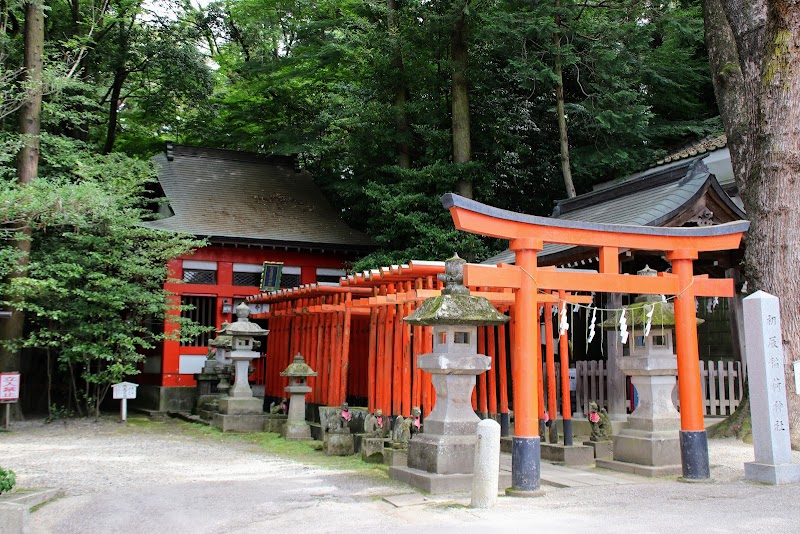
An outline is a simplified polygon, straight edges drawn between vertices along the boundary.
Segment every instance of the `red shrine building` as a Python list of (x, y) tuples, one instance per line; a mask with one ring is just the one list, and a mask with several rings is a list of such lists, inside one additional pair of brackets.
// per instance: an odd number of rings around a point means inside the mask
[[(175, 304), (190, 305), (191, 309), (179, 313), (203, 325), (219, 328), (224, 321), (232, 321), (235, 307), (246, 298), (259, 293), (263, 262), (282, 262), (281, 287), (291, 287), (318, 282), (338, 282), (348, 264), (375, 247), (368, 236), (349, 227), (329, 204), (308, 173), (299, 169), (295, 158), (184, 146), (167, 143), (165, 152), (152, 158), (158, 169), (159, 195), (167, 200), (159, 210), (164, 217), (148, 225), (165, 231), (186, 232), (207, 240), (209, 244), (190, 255), (177, 257), (169, 262), (171, 277), (179, 282), (164, 284)], [(200, 372), (206, 360), (213, 332), (188, 340), (166, 341), (146, 359), (139, 377), (138, 407), (154, 411), (190, 410), (194, 403), (195, 373)], [(168, 322), (166, 329), (178, 328)], [(252, 309), (256, 313), (267, 310)]]

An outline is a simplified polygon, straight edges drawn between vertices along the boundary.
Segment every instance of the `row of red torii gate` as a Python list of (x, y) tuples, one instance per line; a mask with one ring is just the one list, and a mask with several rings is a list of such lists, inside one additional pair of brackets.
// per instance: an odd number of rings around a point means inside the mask
[[(472, 406), (481, 414), (498, 415), (504, 432), (508, 433), (510, 409), (514, 412), (512, 448), (512, 487), (518, 494), (539, 490), (540, 456), (539, 423), (546, 411), (552, 419), (558, 412), (566, 423), (572, 418), (569, 395), (561, 395), (561, 406), (556, 406), (555, 384), (560, 381), (562, 391), (569, 391), (567, 335), (559, 336), (560, 377), (556, 377), (550, 309), (567, 303), (588, 304), (592, 298), (578, 293), (662, 294), (674, 298), (681, 423), (680, 442), (684, 479), (705, 479), (710, 477), (707, 440), (704, 428), (694, 297), (703, 296), (733, 297), (733, 280), (694, 276), (693, 263), (701, 252), (737, 249), (749, 221), (694, 228), (665, 228), (583, 223), (508, 212), (448, 193), (441, 201), (450, 211), (457, 229), (509, 240), (517, 265), (465, 265), (463, 282), (475, 295), (484, 296), (512, 319), (507, 325), (478, 328), (478, 350), (492, 359), (491, 370), (479, 376)], [(426, 298), (438, 295), (443, 283), (436, 277), (444, 271), (444, 262), (413, 261), (406, 265), (386, 267), (343, 278), (338, 285), (315, 284), (256, 295), (248, 301), (269, 304), (269, 312), (253, 315), (254, 319), (270, 319), (264, 370), (265, 395), (282, 397), (285, 380), (279, 374), (299, 351), (319, 376), (308, 381), (313, 390), (308, 402), (323, 405), (337, 405), (352, 397), (364, 399), (370, 411), (380, 408), (383, 413), (408, 416), (415, 405), (427, 416), (436, 400), (430, 376), (416, 367), (417, 355), (432, 352), (432, 327), (411, 326), (402, 321)], [(537, 265), (537, 254), (547, 242), (597, 249), (599, 272), (566, 271)], [(619, 254), (633, 250), (661, 251), (672, 265), (671, 273), (660, 272), (656, 277), (620, 275)], [(545, 330), (544, 352), (539, 340), (541, 322)], [(542, 375), (543, 361), (547, 372), (547, 393)]]

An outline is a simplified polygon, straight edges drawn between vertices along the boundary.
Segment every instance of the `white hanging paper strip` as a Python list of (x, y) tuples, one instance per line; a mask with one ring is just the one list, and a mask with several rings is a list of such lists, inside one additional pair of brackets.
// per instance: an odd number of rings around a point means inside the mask
[(626, 312), (627, 311), (624, 307), (620, 316), (619, 322), (620, 332), (620, 338), (622, 345), (626, 344), (629, 336), (627, 325)]
[(572, 307), (572, 311), (573, 313), (578, 311), (579, 309), (579, 305), (577, 304), (573, 304)]
[(560, 324), (559, 322), (560, 335), (564, 336), (569, 329), (569, 323), (567, 317), (567, 309), (566, 302), (562, 302), (562, 308), (560, 314)]
[(646, 322), (644, 330), (644, 335), (646, 338), (649, 334), (651, 328), (653, 312), (654, 313), (655, 306), (656, 305), (652, 304), (646, 314)]
[(587, 344), (591, 343), (595, 336), (596, 315), (597, 309), (596, 307), (592, 309), (592, 313), (591, 320), (589, 326), (589, 333), (587, 339)]

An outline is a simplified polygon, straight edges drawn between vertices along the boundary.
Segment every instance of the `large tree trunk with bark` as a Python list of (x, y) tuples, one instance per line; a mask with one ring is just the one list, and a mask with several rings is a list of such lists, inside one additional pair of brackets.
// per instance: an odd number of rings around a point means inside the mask
[(800, 125), (800, 70), (800, 5), (784, 0), (704, 0), (704, 12), (706, 16), (706, 38), (714, 74), (715, 89), (726, 130), (735, 177), (751, 226), (746, 238), (745, 273), (751, 291), (763, 290), (780, 298), (789, 424), (793, 449), (800, 449), (800, 399), (791, 386), (794, 382), (792, 362), (800, 359), (800, 265), (796, 254), (800, 247)]
[[(451, 91), (452, 136), (453, 140), (453, 162), (457, 164), (471, 161), (472, 157), (471, 149), (469, 95), (467, 77), (468, 55), (467, 32), (467, 18), (466, 9), (470, 0), (466, 0), (463, 4), (459, 1), (451, 34), (451, 54), (452, 68)], [(462, 179), (456, 183), (456, 193), (469, 199), (473, 197), (472, 182)]]
[[(30, 0), (25, 3), (24, 52), (24, 70), (23, 75), (26, 81), (30, 82), (25, 101), (20, 110), (20, 131), (23, 141), (23, 146), (17, 157), (17, 179), (22, 184), (30, 184), (37, 177), (40, 146), (40, 119), (43, 90), (43, 62), (44, 20), (43, 3), (39, 0)], [(12, 309), (12, 317), (0, 322), (0, 340), (10, 340), (21, 338), (23, 334), (24, 315), (20, 310)], [(16, 270), (8, 277), (12, 278), (25, 276), (29, 263), (31, 229), (27, 228), (22, 231), (23, 237), (14, 243), (20, 253)], [(10, 350), (0, 347), (0, 371), (19, 371), (21, 367), (20, 351)]]
[[(560, 150), (562, 173), (566, 191), (568, 197), (572, 198), (576, 196), (576, 192), (571, 173), (568, 136), (565, 111), (565, 105), (561, 50), (561, 18), (558, 12), (555, 16), (556, 31), (553, 37), (555, 54), (554, 63), (554, 72), (556, 79), (556, 109), (558, 122), (560, 142)], [(559, 8), (559, 2), (557, 2), (555, 7)]]

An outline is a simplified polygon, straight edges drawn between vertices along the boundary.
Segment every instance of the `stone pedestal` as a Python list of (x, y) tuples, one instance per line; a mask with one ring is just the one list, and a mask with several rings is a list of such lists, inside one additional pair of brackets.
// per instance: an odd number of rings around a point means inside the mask
[(229, 415), (254, 414), (261, 414), (265, 415), (262, 409), (263, 403), (261, 399), (254, 397), (237, 397), (229, 396), (219, 400), (219, 409), (221, 413)]
[(593, 448), (583, 445), (569, 445), (541, 443), (541, 459), (566, 465), (587, 465), (594, 464), (595, 458)]
[(584, 441), (583, 445), (593, 448), (594, 458), (598, 460), (612, 460), (613, 456), (612, 441)]
[(385, 440), (382, 438), (366, 437), (362, 437), (360, 450), (363, 461), (371, 463), (383, 463), (384, 459), (384, 454)]
[(346, 456), (353, 455), (355, 451), (354, 448), (353, 436), (348, 432), (342, 433), (326, 433), (323, 442), (323, 450), (326, 455), (331, 456)]
[(759, 291), (743, 299), (747, 363), (755, 460), (744, 464), (746, 479), (771, 484), (800, 483), (800, 464), (792, 464), (784, 370), (784, 359), (780, 318), (779, 298)]
[(220, 413), (212, 413), (210, 420), (211, 424), (224, 432), (262, 432), (267, 414), (261, 413), (256, 414), (250, 413), (246, 413), (231, 415)]
[(472, 409), (471, 398), (477, 375), (489, 369), (491, 359), (483, 355), (450, 353), (446, 354), (431, 353), (419, 356), (418, 367), (431, 373), (437, 396), (435, 408), (426, 419), (423, 433), (415, 435), (408, 445), (408, 467), (392, 467), (389, 472), (390, 478), (405, 482), (429, 492), (452, 491), (465, 491), (471, 489), (477, 426), (480, 420)]
[(265, 416), (264, 432), (271, 432), (280, 434), (283, 433), (283, 429), (286, 424), (288, 416), (284, 414), (269, 414)]
[[(407, 468), (408, 458), (408, 449), (404, 449), (388, 447), (384, 447), (384, 464), (390, 466), (390, 477), (395, 479), (395, 477), (391, 475), (392, 470), (396, 468)], [(406, 469), (402, 472), (408, 472)], [(399, 477), (398, 480), (402, 480)]]
[(286, 439), (292, 441), (311, 440), (311, 430), (305, 419), (305, 394), (311, 392), (311, 388), (305, 385), (298, 385), (294, 386), (288, 386), (284, 389), (290, 396), (288, 416), (281, 435)]
[(626, 428), (613, 437), (613, 460), (597, 461), (597, 466), (648, 476), (663, 476), (680, 475), (682, 471), (680, 444), (680, 416), (673, 404), (672, 393), (676, 383), (677, 361), (675, 355), (661, 354), (656, 355), (622, 357), (618, 361), (620, 368), (629, 376), (639, 395), (639, 403), (636, 410), (628, 417)]

